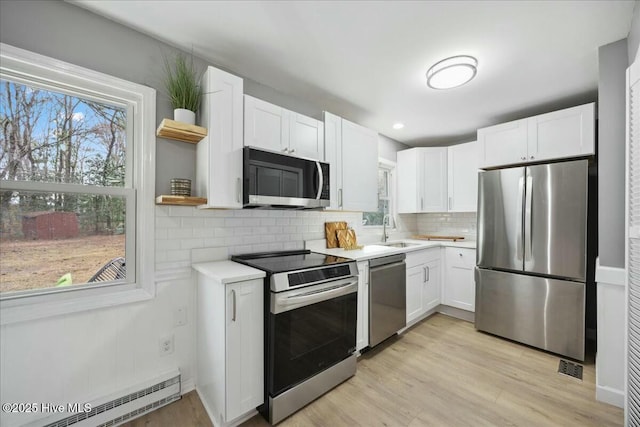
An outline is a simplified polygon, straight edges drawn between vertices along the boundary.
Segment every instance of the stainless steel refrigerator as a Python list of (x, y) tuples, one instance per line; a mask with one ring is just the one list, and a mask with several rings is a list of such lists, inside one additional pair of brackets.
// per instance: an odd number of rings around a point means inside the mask
[(585, 336), (585, 291), (587, 256), (588, 160), (579, 160), (479, 172), (477, 265), (475, 273), (476, 289), (475, 328), (480, 330), (579, 360), (584, 360)]

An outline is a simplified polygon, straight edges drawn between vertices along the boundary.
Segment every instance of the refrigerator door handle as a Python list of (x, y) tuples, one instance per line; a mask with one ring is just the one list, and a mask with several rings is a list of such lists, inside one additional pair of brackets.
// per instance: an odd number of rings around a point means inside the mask
[(526, 262), (531, 260), (532, 252), (532, 217), (533, 185), (533, 179), (527, 168), (526, 186), (525, 193), (526, 194), (525, 201), (524, 235), (524, 241), (525, 271), (527, 267)]
[(516, 222), (517, 226), (516, 235), (516, 260), (522, 261), (523, 257), (523, 231), (522, 222), (523, 214), (524, 194), (525, 190), (524, 181), (525, 177), (520, 177), (518, 183), (517, 215), (520, 220)]

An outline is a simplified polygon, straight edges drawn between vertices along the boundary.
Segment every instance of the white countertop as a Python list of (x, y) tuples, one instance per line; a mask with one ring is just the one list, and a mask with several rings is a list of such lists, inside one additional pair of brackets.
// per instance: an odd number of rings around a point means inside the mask
[[(400, 248), (391, 247), (377, 244), (364, 245), (362, 249), (354, 250), (347, 250), (339, 248), (328, 249), (324, 240), (310, 241), (306, 242), (306, 248), (316, 252), (353, 259), (357, 261), (361, 261), (399, 253), (404, 253), (436, 247), (454, 247), (476, 249), (476, 241), (459, 241), (455, 242), (449, 241), (420, 240), (412, 239), (401, 239), (400, 242), (414, 243), (416, 245)], [(396, 242), (395, 240), (389, 242)]]
[(248, 280), (263, 278), (267, 275), (264, 271), (228, 260), (226, 261), (219, 261), (193, 264), (192, 268), (201, 273), (223, 284), (232, 283)]

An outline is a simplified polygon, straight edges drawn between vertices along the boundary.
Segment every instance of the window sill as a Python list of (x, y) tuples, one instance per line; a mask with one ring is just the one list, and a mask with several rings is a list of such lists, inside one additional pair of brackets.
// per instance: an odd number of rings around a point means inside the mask
[(65, 298), (54, 298), (53, 296), (47, 301), (21, 303), (16, 300), (6, 300), (0, 302), (0, 326), (21, 322), (35, 320), (49, 317), (74, 313), (124, 304), (148, 300), (154, 297), (153, 293), (145, 288), (133, 288), (135, 289), (112, 290), (111, 292), (98, 296), (94, 293), (89, 292), (81, 296), (61, 295)]

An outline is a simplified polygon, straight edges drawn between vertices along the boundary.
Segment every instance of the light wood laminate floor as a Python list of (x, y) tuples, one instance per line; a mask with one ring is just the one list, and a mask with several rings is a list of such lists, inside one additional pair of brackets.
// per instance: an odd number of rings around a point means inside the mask
[[(585, 362), (583, 381), (557, 374), (559, 357), (496, 337), (475, 331), (473, 324), (439, 314), (426, 319), (397, 338), (393, 338), (359, 358), (356, 375), (282, 422), (278, 426), (409, 426), (621, 426), (623, 422), (623, 409), (595, 401), (595, 370), (593, 360)], [(191, 391), (181, 400), (125, 425), (129, 427), (150, 426), (212, 426), (196, 393)], [(260, 427), (269, 425), (259, 415), (241, 425), (245, 427)]]

